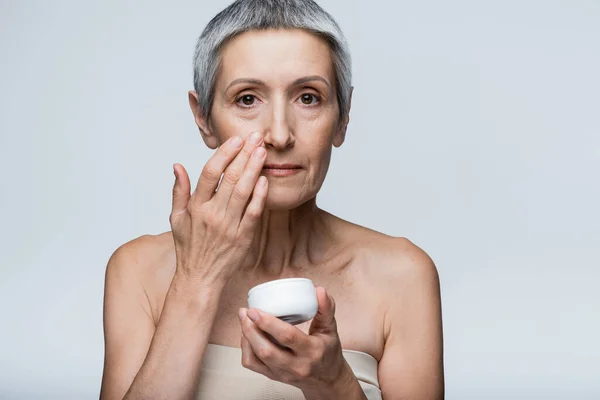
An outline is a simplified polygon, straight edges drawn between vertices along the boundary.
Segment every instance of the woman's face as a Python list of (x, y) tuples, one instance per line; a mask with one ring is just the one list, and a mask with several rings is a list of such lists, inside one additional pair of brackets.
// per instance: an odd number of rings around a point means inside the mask
[(297, 173), (284, 177), (265, 174), (269, 182), (269, 188), (266, 207), (272, 209), (288, 209), (296, 207), (315, 196), (324, 181), (330, 160), (332, 145), (339, 147), (343, 143), (347, 121), (340, 123), (333, 65), (329, 46), (324, 40), (303, 30), (269, 30), (244, 32), (227, 43), (221, 51), (222, 60), (215, 87), (215, 95), (209, 122), (202, 130), (205, 142), (211, 147), (211, 142), (219, 145), (232, 136), (238, 135), (245, 137), (256, 130), (263, 135), (267, 155), (265, 164), (297, 164), (302, 167)]

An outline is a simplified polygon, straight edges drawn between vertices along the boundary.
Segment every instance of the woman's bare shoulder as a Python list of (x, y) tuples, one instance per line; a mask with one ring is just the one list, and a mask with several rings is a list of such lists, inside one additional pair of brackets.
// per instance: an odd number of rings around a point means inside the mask
[(111, 276), (113, 280), (121, 281), (125, 280), (134, 283), (141, 284), (147, 293), (154, 293), (158, 289), (163, 287), (165, 282), (170, 282), (175, 270), (175, 259), (170, 231), (156, 235), (148, 234), (137, 237), (123, 244), (116, 249), (109, 260), (107, 268), (107, 278)]
[(365, 274), (369, 276), (375, 284), (389, 286), (397, 289), (399, 284), (417, 279), (431, 279), (432, 275), (437, 276), (437, 270), (430, 256), (420, 247), (407, 238), (400, 236), (392, 236), (336, 217), (337, 231), (342, 232), (347, 247), (352, 249)]
[(439, 296), (439, 280), (436, 267), (428, 254), (417, 245), (407, 238), (388, 235), (366, 227), (341, 220), (336, 222), (337, 226), (336, 231), (340, 232), (344, 239), (344, 247), (352, 256), (352, 261), (349, 266), (350, 280), (346, 285), (351, 285), (361, 299), (362, 304), (372, 308), (377, 318), (381, 318), (381, 341), (372, 343), (381, 343), (381, 347), (372, 352), (381, 356), (382, 348), (392, 329), (391, 321), (404, 318), (417, 307), (417, 304), (423, 304), (422, 297), (427, 296), (430, 301), (435, 301)]
[(148, 234), (133, 239), (119, 246), (112, 255), (107, 267), (106, 279), (116, 286), (130, 288), (126, 290), (138, 288), (133, 292), (140, 294), (142, 303), (148, 302), (149, 309), (155, 322), (158, 320), (165, 296), (175, 271), (175, 257), (173, 249), (173, 243), (171, 231), (158, 234)]
[(158, 234), (146, 234), (133, 239), (123, 244), (117, 248), (111, 257), (111, 259), (117, 258), (123, 261), (119, 263), (122, 268), (127, 268), (143, 274), (156, 272), (156, 268), (170, 268), (169, 262), (173, 255), (173, 244), (171, 231)]

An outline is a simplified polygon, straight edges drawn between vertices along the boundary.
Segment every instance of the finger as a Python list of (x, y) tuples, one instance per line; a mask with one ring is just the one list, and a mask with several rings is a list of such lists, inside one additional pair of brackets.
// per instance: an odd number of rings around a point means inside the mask
[(318, 306), (317, 314), (314, 317), (309, 329), (309, 334), (312, 334), (317, 331), (325, 333), (337, 333), (337, 326), (335, 318), (335, 300), (327, 292), (323, 286), (317, 286), (316, 291)]
[(172, 214), (177, 214), (181, 212), (186, 210), (190, 197), (190, 181), (187, 173), (185, 169), (181, 164), (175, 163), (173, 166), (175, 176), (175, 180), (173, 188), (172, 209)]
[(260, 373), (272, 379), (271, 377), (272, 373), (266, 364), (265, 364), (255, 355), (251, 345), (250, 344), (243, 334), (241, 336), (241, 342), (242, 358), (241, 360), (242, 366), (255, 372)]
[(214, 154), (205, 165), (199, 177), (195, 192), (195, 201), (205, 202), (211, 199), (221, 178), (221, 176), (227, 167), (239, 152), (243, 144), (244, 140), (238, 136), (234, 136), (226, 141)]
[[(262, 143), (262, 135), (258, 132), (254, 132), (248, 136), (242, 149), (226, 168), (223, 177), (216, 195), (217, 201), (227, 206), (240, 179), (246, 171), (248, 163), (253, 153)], [(237, 196), (244, 195), (237, 192)]]
[(250, 201), (246, 207), (238, 228), (242, 233), (251, 234), (260, 220), (263, 212), (268, 192), (268, 179), (264, 176), (260, 176), (255, 185), (253, 193)]
[(227, 206), (227, 214), (235, 221), (241, 222), (241, 219), (247, 204), (260, 176), (266, 157), (266, 150), (260, 146), (253, 153), (243, 173), (238, 182), (234, 187)]
[(274, 316), (257, 309), (250, 309), (247, 313), (248, 318), (252, 320), (257, 327), (265, 333), (271, 336), (281, 345), (290, 349), (295, 353), (303, 353), (310, 349), (311, 345), (311, 338), (295, 326), (281, 320)]
[(293, 356), (290, 352), (285, 350), (281, 347), (273, 343), (267, 338), (265, 333), (260, 330), (247, 316), (241, 321), (242, 333), (249, 343), (252, 348), (254, 355), (271, 369), (284, 369), (293, 362)]

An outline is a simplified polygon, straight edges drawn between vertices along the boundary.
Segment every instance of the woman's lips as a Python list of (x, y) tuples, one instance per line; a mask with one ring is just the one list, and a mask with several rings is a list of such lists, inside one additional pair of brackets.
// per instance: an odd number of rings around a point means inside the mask
[(301, 165), (289, 163), (280, 163), (282, 164), (274, 163), (265, 163), (262, 168), (277, 169), (294, 169), (301, 168)]
[(265, 164), (262, 171), (266, 175), (282, 177), (289, 176), (293, 175), (301, 171), (301, 167), (296, 165), (290, 164), (282, 164), (278, 165), (270, 164)]

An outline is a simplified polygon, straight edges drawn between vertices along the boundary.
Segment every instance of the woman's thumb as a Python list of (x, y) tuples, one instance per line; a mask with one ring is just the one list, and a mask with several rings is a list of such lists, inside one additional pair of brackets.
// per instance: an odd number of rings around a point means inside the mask
[(175, 181), (173, 187), (172, 214), (176, 214), (187, 209), (187, 207), (190, 197), (190, 183), (189, 178), (185, 169), (181, 164), (175, 163), (173, 166), (173, 170), (175, 177)]
[(325, 288), (321, 286), (316, 286), (316, 293), (318, 305), (317, 313), (313, 319), (310, 329), (311, 333), (315, 331), (326, 332), (337, 332), (337, 327), (335, 319), (335, 300), (326, 292)]

